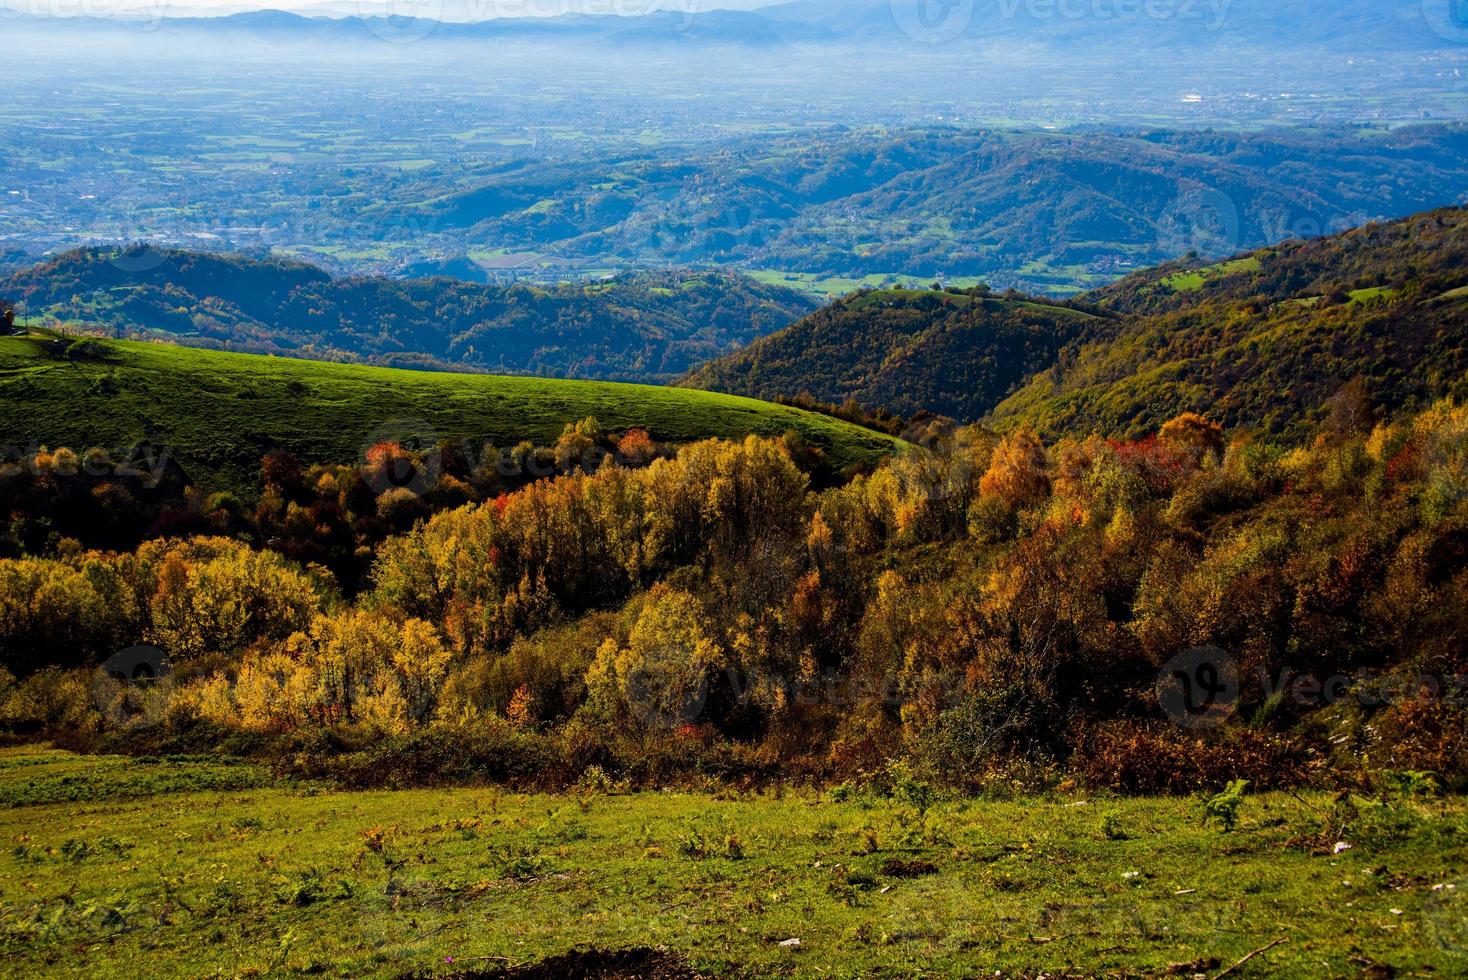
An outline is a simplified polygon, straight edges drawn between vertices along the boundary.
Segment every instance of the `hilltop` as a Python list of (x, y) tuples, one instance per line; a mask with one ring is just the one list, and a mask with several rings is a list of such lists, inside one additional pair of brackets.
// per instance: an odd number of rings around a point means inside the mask
[(898, 445), (894, 439), (841, 421), (795, 409), (722, 394), (615, 383), (412, 371), (201, 350), (159, 343), (104, 340), (69, 341), (34, 335), (0, 339), (0, 441), (9, 446), (67, 446), (79, 452), (97, 445), (116, 452), (144, 440), (167, 450), (193, 486), (247, 491), (258, 484), (261, 456), (281, 448), (311, 462), (354, 463), (376, 442), (409, 434), (420, 440), (460, 438), (476, 450), (487, 442), (502, 448), (527, 440), (543, 445), (553, 443), (566, 424), (594, 415), (611, 432), (641, 427), (661, 442), (678, 443), (711, 437), (778, 436), (792, 430), (824, 452), (833, 468), (875, 461)]
[(725, 273), (640, 273), (592, 283), (496, 286), (440, 277), (406, 280), (375, 277), (334, 278), (320, 268), (298, 261), (137, 247), (121, 249), (81, 248), (0, 279), (0, 295), (18, 301), (29, 315), (53, 317), (126, 335), (160, 337), (196, 346), (404, 366), (646, 382), (668, 381), (700, 362), (784, 326), (815, 308), (815, 302), (793, 291)]
[(1017, 385), (1052, 363), (1063, 345), (1097, 323), (1099, 316), (1080, 308), (1017, 296), (997, 297), (978, 287), (970, 290), (863, 290), (843, 298), (793, 326), (701, 367), (683, 380), (687, 385), (769, 399), (808, 393), (825, 402), (856, 401), (907, 416), (925, 410), (962, 419), (980, 418)]

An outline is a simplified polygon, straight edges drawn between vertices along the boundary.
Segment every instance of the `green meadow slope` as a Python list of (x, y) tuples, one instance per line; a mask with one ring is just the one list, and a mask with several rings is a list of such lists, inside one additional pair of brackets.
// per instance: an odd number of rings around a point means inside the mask
[(464, 439), (470, 447), (554, 442), (566, 423), (593, 415), (610, 431), (645, 427), (657, 440), (676, 443), (711, 437), (778, 436), (792, 430), (823, 451), (835, 468), (874, 460), (898, 446), (890, 437), (824, 416), (745, 398), (699, 391), (615, 383), (412, 371), (210, 351), (156, 343), (102, 340), (77, 341), (34, 335), (0, 338), (0, 446), (103, 447), (116, 452), (144, 440), (167, 449), (193, 484), (206, 489), (242, 489), (255, 486), (261, 456), (282, 447), (309, 461), (353, 462), (369, 444), (406, 433)]

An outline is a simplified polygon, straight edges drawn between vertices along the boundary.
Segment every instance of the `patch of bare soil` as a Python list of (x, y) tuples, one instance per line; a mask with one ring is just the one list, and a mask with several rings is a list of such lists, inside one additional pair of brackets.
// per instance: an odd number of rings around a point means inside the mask
[(621, 950), (602, 950), (594, 949), (578, 950), (522, 966), (503, 966), (434, 975), (434, 980), (708, 980), (705, 976), (692, 968), (682, 957), (668, 951), (645, 948)]

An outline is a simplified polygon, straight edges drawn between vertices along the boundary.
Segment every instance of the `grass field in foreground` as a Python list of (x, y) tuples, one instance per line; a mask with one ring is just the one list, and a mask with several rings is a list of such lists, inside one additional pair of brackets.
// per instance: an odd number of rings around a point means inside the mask
[(552, 444), (566, 423), (594, 415), (609, 432), (642, 426), (660, 441), (681, 442), (710, 437), (779, 436), (792, 428), (826, 451), (836, 467), (876, 459), (900, 445), (889, 437), (828, 417), (745, 398), (690, 389), (537, 378), (424, 372), (211, 351), (154, 343), (91, 340), (91, 354), (64, 355), (65, 342), (28, 337), (0, 338), (0, 445), (123, 449), (145, 439), (167, 448), (195, 484), (207, 489), (254, 490), (261, 456), (274, 448), (287, 448), (308, 462), (359, 462), (369, 443), (408, 432), (463, 438), (476, 449), (486, 441), (503, 448), (527, 439), (542, 445)]
[[(712, 976), (1218, 976), (1256, 950), (1232, 977), (1461, 976), (1468, 970), (1468, 801), (1456, 797), (1371, 808), (1340, 838), (1352, 846), (1335, 854), (1334, 833), (1318, 834), (1333, 801), (1323, 794), (1249, 796), (1231, 833), (1202, 823), (1197, 799), (1106, 799), (1077, 794), (1009, 802), (940, 801), (921, 812), (921, 792), (893, 798), (833, 793), (527, 796), (493, 788), (347, 793), (306, 786), (267, 786), (258, 770), (203, 761), (81, 758), (39, 747), (0, 750), (0, 973), (18, 976), (409, 976), (524, 966), (577, 949), (665, 948), (672, 961)], [(1304, 834), (1324, 843), (1293, 845)]]

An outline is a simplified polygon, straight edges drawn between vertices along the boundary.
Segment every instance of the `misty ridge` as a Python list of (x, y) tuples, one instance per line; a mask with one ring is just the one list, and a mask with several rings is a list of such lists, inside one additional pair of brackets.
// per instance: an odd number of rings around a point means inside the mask
[(855, 47), (896, 44), (911, 51), (951, 43), (975, 50), (997, 50), (1014, 44), (1094, 55), (1114, 45), (1131, 56), (1235, 50), (1240, 44), (1255, 50), (1333, 49), (1338, 53), (1430, 52), (1461, 43), (1465, 26), (1448, 0), (1353, 0), (1339, 4), (1272, 3), (1267, 0), (855, 0), (799, 0), (738, 10), (700, 0), (408, 0), (398, 3), (292, 4), (290, 10), (253, 9), (224, 16), (197, 16), (208, 9), (138, 0), (15, 0), (7, 5), (11, 26), (41, 27), (64, 21), (69, 32), (122, 30), (286, 39), (420, 41), (515, 40), (558, 44), (607, 42), (635, 49), (640, 45), (728, 45), (758, 47)]
[[(634, 270), (722, 265), (826, 294), (865, 280), (955, 278), (1050, 293), (1072, 292), (1192, 251), (1216, 257), (1290, 237), (1312, 237), (1463, 200), (1462, 79), (1468, 48), (1434, 3), (1267, 4), (1263, 3), (925, 3), (790, 3), (749, 10), (596, 8), (560, 16), (466, 18), (527, 8), (393, 7), (423, 16), (312, 16), (269, 10), (219, 17), (108, 18), (22, 15), (2, 22), (18, 47), (0, 71), (13, 104), (0, 159), (11, 184), (0, 189), (0, 265), (21, 266), (70, 247), (135, 243), (302, 258), (338, 274), (445, 275), (478, 281), (584, 279)], [(128, 6), (92, 10), (125, 17)]]

